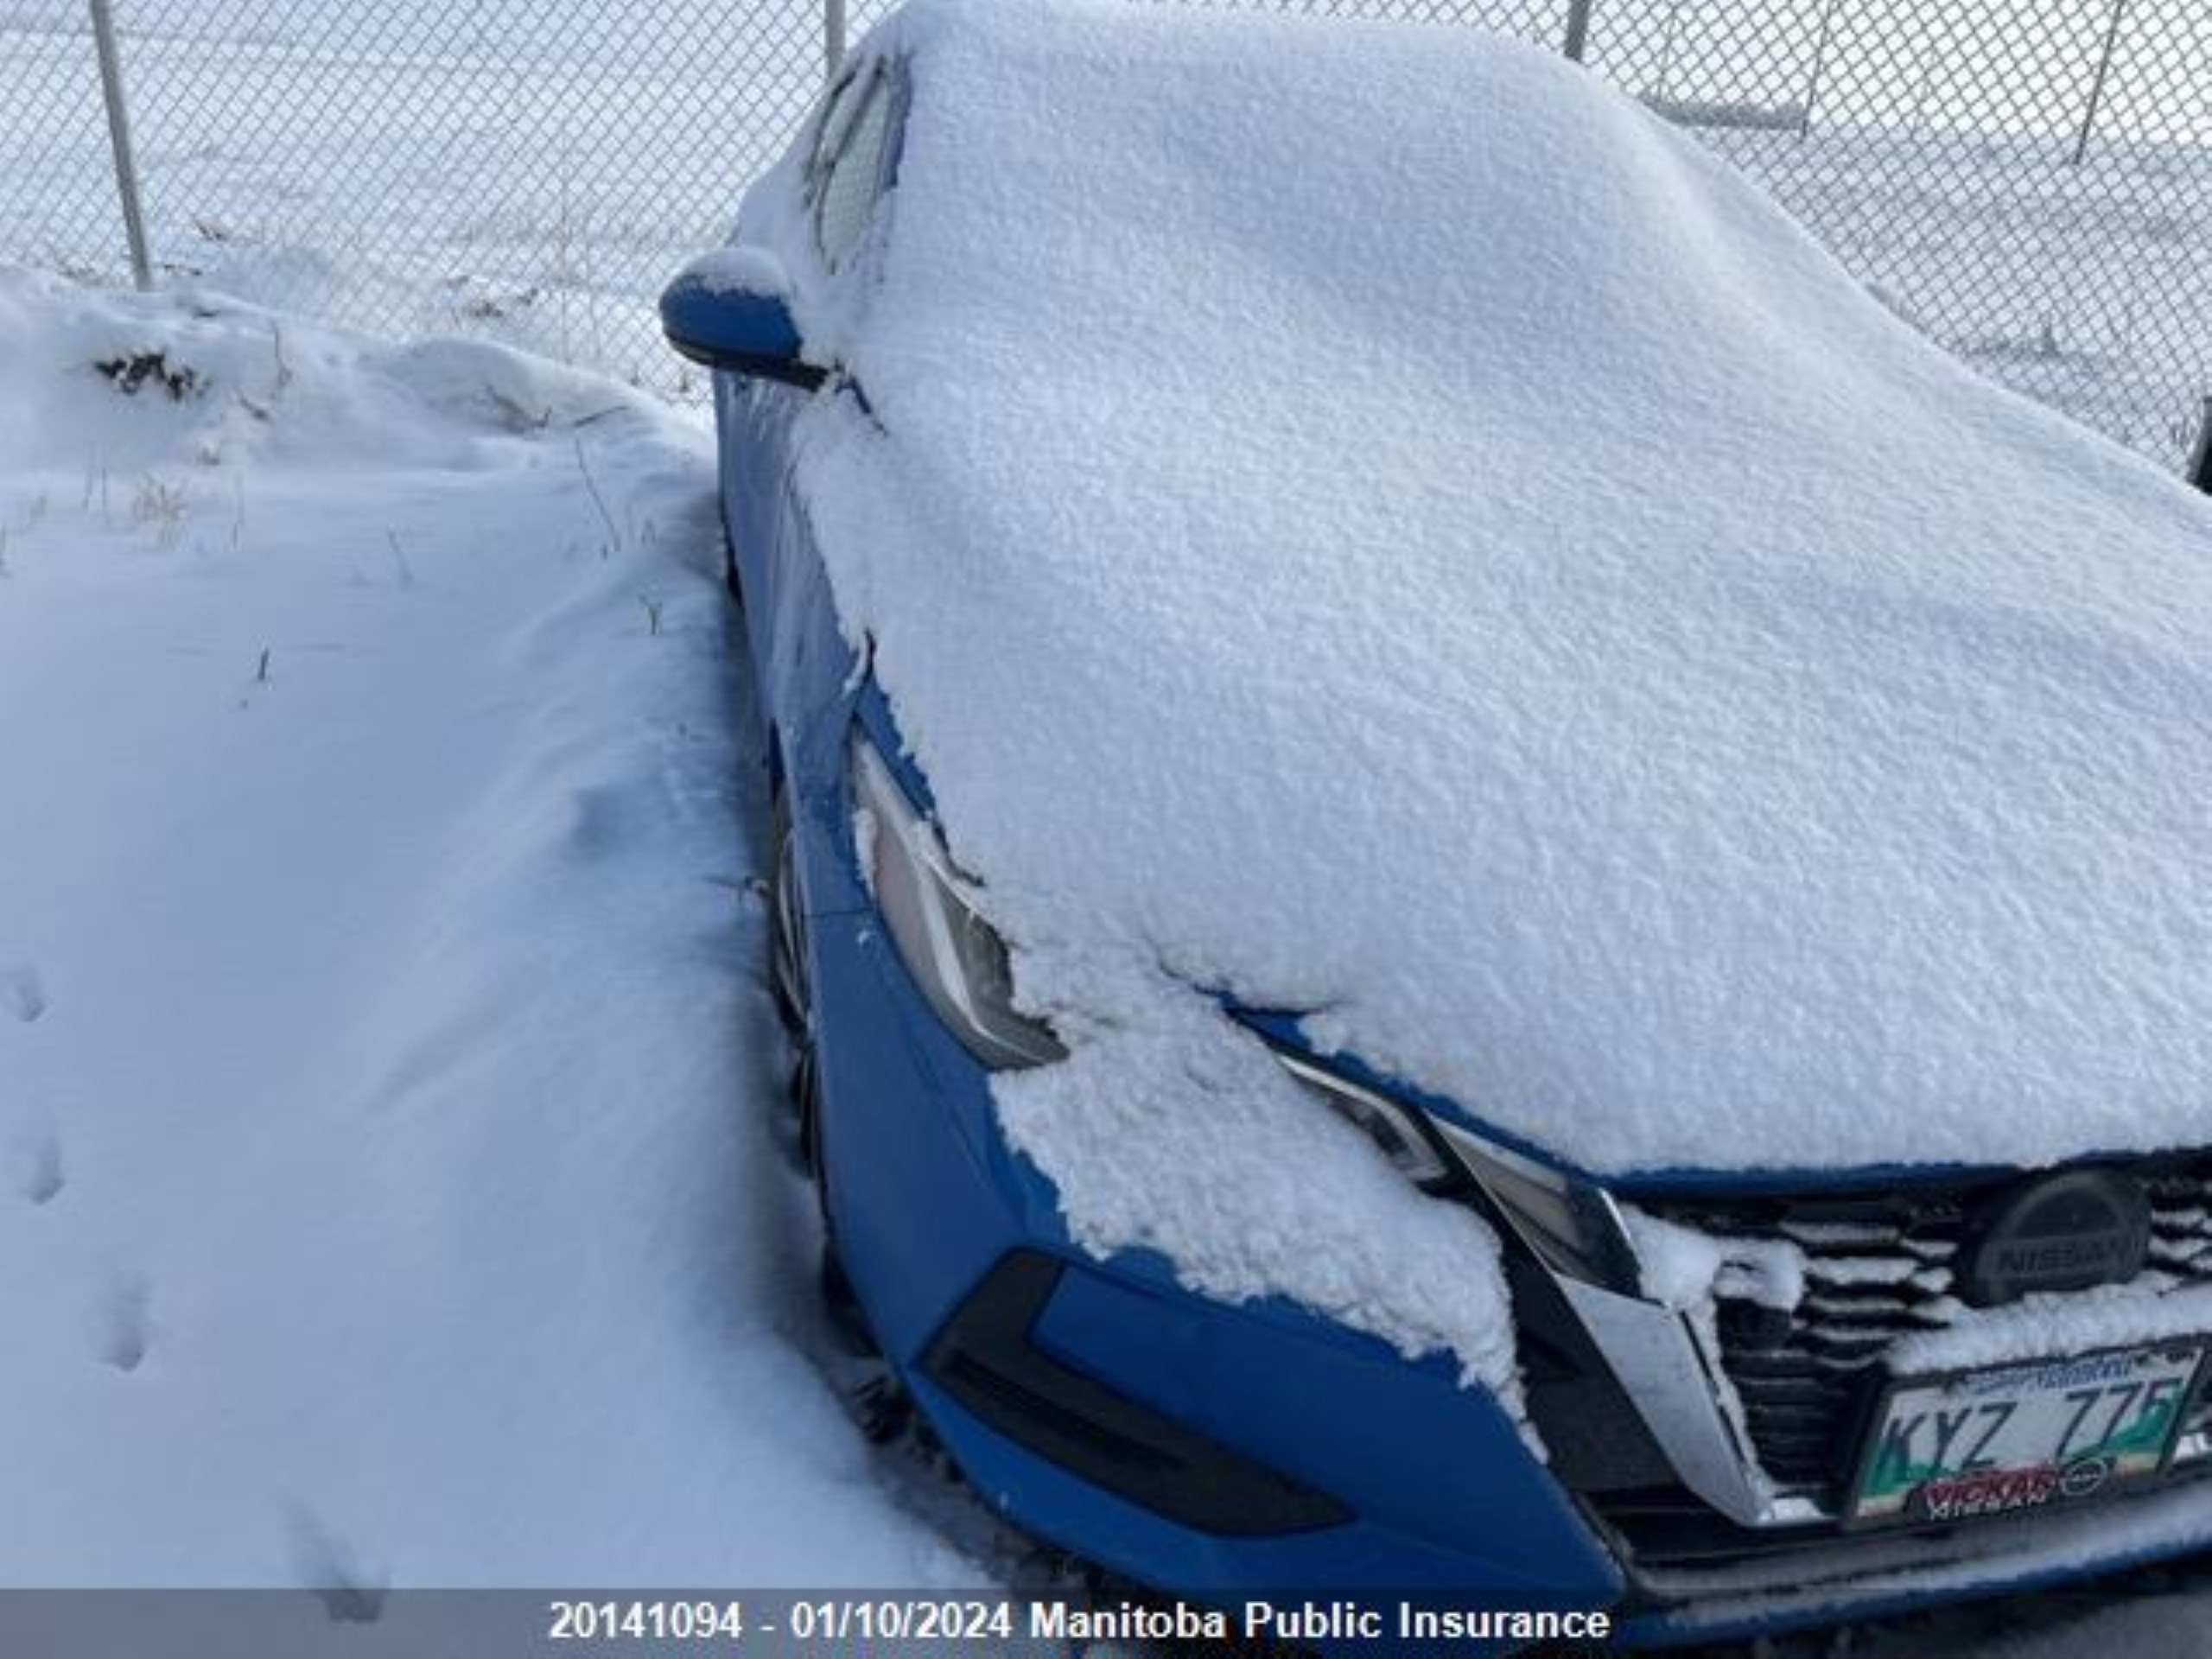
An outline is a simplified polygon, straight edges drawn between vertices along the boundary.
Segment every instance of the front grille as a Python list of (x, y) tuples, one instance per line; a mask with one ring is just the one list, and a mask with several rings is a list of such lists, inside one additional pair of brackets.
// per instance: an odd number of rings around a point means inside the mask
[[(1916, 1183), (1873, 1194), (1639, 1200), (1640, 1209), (1713, 1238), (1788, 1241), (1803, 1253), (1806, 1294), (1789, 1313), (1746, 1300), (1722, 1300), (1715, 1306), (1723, 1363), (1741, 1402), (1747, 1432), (1768, 1478), (1784, 1491), (1833, 1503), (1846, 1482), (1891, 1346), (1905, 1336), (1943, 1328), (1965, 1312), (1953, 1272), (1972, 1215), (2019, 1177)], [(2150, 1192), (2152, 1211), (2149, 1273), (2169, 1286), (2212, 1277), (2212, 1155), (2131, 1164)]]

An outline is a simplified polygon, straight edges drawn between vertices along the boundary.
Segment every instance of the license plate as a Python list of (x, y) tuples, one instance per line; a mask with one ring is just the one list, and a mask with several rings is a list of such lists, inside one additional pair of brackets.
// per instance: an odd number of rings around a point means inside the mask
[(1945, 1522), (2027, 1510), (2077, 1500), (2163, 1471), (2191, 1397), (2204, 1344), (2193, 1342), (1892, 1382), (1873, 1415), (1847, 1516), (1852, 1522)]

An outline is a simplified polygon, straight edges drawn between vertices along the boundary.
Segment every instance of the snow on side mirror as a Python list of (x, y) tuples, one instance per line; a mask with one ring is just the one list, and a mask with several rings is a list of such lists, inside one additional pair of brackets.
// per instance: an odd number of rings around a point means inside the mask
[(678, 353), (709, 367), (813, 389), (825, 379), (824, 370), (801, 359), (802, 343), (789, 308), (789, 279), (775, 256), (758, 247), (732, 246), (715, 249), (686, 264), (660, 296), (659, 308), (664, 334)]

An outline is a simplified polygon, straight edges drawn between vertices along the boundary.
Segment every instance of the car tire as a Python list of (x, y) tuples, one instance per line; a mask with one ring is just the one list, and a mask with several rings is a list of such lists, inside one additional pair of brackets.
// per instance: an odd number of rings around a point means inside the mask
[(729, 532), (726, 514), (718, 512), (717, 519), (721, 532), (720, 539), (722, 555), (722, 582), (728, 597), (741, 613), (745, 607), (741, 581), (734, 546)]
[(791, 1129), (802, 1163), (811, 1178), (823, 1237), (817, 1280), (823, 1300), (842, 1340), (855, 1354), (872, 1354), (877, 1350), (840, 1257), (830, 1199), (830, 1170), (823, 1135), (823, 1111), (813, 1020), (806, 925), (796, 868), (796, 835), (786, 789), (778, 785), (772, 806), (771, 942), (770, 982), (773, 999), (793, 1048), (793, 1063), (787, 1090)]
[(810, 989), (808, 980), (805, 919), (796, 867), (797, 844), (786, 787), (778, 783), (772, 802), (772, 854), (769, 887), (772, 929), (769, 984), (778, 1015), (796, 1051), (810, 1053)]

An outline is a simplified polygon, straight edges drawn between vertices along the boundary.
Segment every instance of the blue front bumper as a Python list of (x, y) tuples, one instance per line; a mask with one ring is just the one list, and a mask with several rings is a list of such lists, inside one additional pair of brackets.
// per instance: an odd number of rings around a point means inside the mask
[[(1349, 1596), (1492, 1607), (1618, 1609), (1628, 1641), (1665, 1643), (1773, 1630), (2106, 1571), (2203, 1544), (2200, 1539), (2087, 1538), (2063, 1565), (2033, 1549), (1984, 1555), (1979, 1570), (1931, 1553), (1924, 1574), (1912, 1565), (1861, 1573), (1843, 1548), (1805, 1564), (1825, 1588), (1740, 1593), (1725, 1579), (1654, 1592), (1637, 1588), (1577, 1501), (1555, 1480), (1507, 1412), (1439, 1357), (1411, 1362), (1382, 1343), (1277, 1300), (1226, 1306), (1183, 1289), (1166, 1261), (1141, 1252), (1094, 1259), (1070, 1242), (1050, 1180), (1002, 1140), (984, 1072), (940, 1027), (913, 986), (839, 846), (842, 812), (801, 837), (813, 891), (833, 900), (811, 919), (830, 1211), (842, 1258), (878, 1340), (965, 1475), (986, 1498), (1025, 1529), (1143, 1586), (1204, 1601)], [(1033, 1383), (1073, 1376), (1194, 1445), (1217, 1448), (1230, 1482), (1259, 1471), (1285, 1491), (1321, 1499), (1277, 1531), (1190, 1525), (1140, 1498), (1143, 1471), (1120, 1482), (1086, 1478), (1066, 1436), (1091, 1434), (1090, 1452), (1149, 1456), (1143, 1434), (1094, 1433)], [(948, 1332), (1007, 1262), (1043, 1260), (1046, 1287), (1014, 1334), (1043, 1370), (975, 1386), (947, 1373)]]

